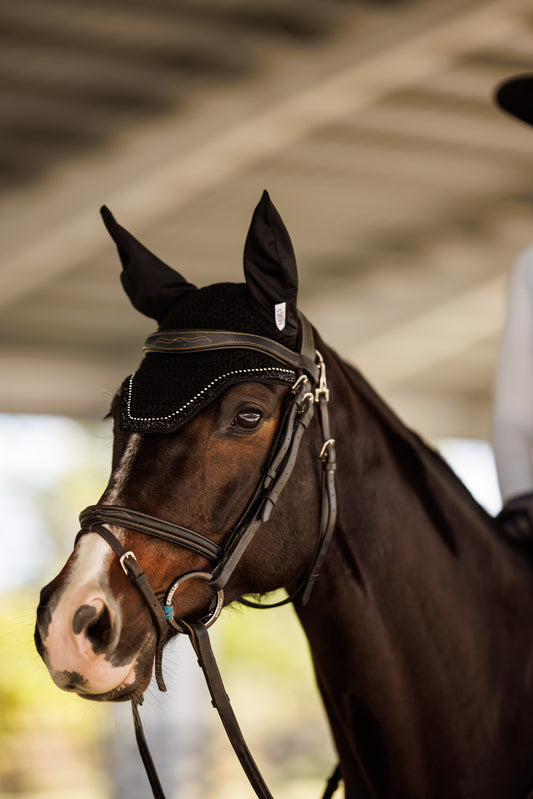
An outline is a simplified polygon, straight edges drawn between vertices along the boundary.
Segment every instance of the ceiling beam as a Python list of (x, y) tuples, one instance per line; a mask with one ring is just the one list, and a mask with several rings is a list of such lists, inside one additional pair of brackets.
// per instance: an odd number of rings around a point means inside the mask
[[(137, 151), (139, 140), (122, 143), (121, 163), (136, 164), (138, 171), (134, 179), (123, 173), (118, 188), (109, 191), (107, 201), (137, 229), (175, 211), (215, 185), (221, 185), (258, 162), (297, 142), (324, 125), (341, 120), (375, 103), (390, 91), (427, 80), (449, 66), (461, 53), (511, 37), (522, 28), (521, 15), (528, 10), (529, 0), (496, 0), (490, 3), (477, 4), (465, 13), (463, 5), (458, 5), (445, 23), (439, 16), (438, 23), (358, 62), (350, 65), (271, 105), (266, 109), (209, 138), (199, 145), (182, 151), (173, 159), (164, 158), (156, 169), (153, 163), (154, 142), (148, 134), (141, 137), (144, 156)], [(78, 181), (77, 196), (65, 190), (72, 173), (62, 185), (60, 176), (55, 191), (61, 199), (62, 216), (49, 222), (48, 228), (35, 238), (27, 233), (35, 221), (30, 198), (22, 192), (18, 204), (14, 196), (4, 210), (0, 233), (7, 244), (0, 269), (3, 289), (0, 298), (0, 308), (7, 306), (99, 252), (107, 243), (95, 211), (91, 189), (99, 197), (110, 184), (110, 156), (108, 152), (100, 168), (101, 183), (98, 190), (98, 164), (84, 163), (85, 181)], [(46, 183), (34, 196), (34, 203), (52, 206), (53, 196), (45, 197), (51, 186)], [(177, 115), (165, 128), (166, 144), (181, 122)], [(151, 153), (149, 174), (143, 174), (142, 164), (147, 162), (146, 152)]]
[(477, 343), (488, 338), (497, 338), (502, 326), (506, 281), (505, 273), (476, 284), (473, 289), (462, 292), (459, 296), (441, 303), (422, 313), (418, 314), (363, 343), (352, 348), (348, 354), (348, 360), (356, 364), (375, 384), (382, 392), (388, 392), (412, 380), (436, 363), (459, 357), (461, 353)]

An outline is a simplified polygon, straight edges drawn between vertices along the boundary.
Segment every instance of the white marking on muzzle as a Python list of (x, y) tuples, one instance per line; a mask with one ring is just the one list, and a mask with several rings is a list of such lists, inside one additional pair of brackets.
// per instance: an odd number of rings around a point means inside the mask
[[(52, 611), (51, 620), (44, 643), (47, 650), (46, 660), (54, 678), (61, 685), (71, 672), (78, 674), (86, 681), (87, 689), (95, 693), (102, 693), (112, 689), (129, 677), (136, 656), (132, 655), (132, 662), (116, 669), (106, 660), (104, 655), (96, 655), (84, 633), (74, 634), (72, 623), (74, 615), (80, 606), (87, 605), (98, 607), (104, 602), (109, 609), (116, 637), (120, 636), (121, 620), (117, 602), (109, 590), (107, 575), (109, 564), (114, 555), (107, 543), (99, 535), (85, 534), (79, 541), (72, 570), (63, 588), (57, 604)], [(132, 433), (101, 501), (105, 504), (120, 504), (120, 498), (131, 472), (142, 438), (140, 433)], [(114, 535), (119, 535), (122, 528), (113, 528)]]

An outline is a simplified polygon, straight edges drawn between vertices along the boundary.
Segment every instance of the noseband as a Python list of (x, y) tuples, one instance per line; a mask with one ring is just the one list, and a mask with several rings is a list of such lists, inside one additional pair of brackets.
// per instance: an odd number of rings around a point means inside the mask
[[(220, 547), (202, 535), (179, 525), (120, 506), (99, 504), (86, 508), (80, 515), (81, 530), (78, 537), (91, 531), (99, 534), (116, 553), (124, 572), (142, 594), (153, 617), (158, 635), (155, 663), (155, 674), (160, 690), (166, 690), (162, 673), (162, 651), (170, 626), (189, 635), (206, 679), (213, 700), (235, 751), (258, 797), (268, 799), (272, 797), (246, 745), (225, 691), (210, 645), (207, 630), (217, 619), (224, 604), (224, 589), (261, 524), (267, 521), (294, 468), (301, 439), (313, 416), (314, 406), (318, 405), (322, 440), (318, 458), (322, 466), (322, 489), (319, 533), (313, 559), (296, 591), (277, 605), (292, 601), (298, 596), (304, 605), (308, 600), (332, 535), (336, 517), (335, 472), (335, 443), (330, 434), (328, 407), (329, 398), (324, 361), (314, 346), (312, 329), (306, 318), (300, 313), (301, 345), (298, 354), (268, 338), (225, 331), (191, 331), (187, 330), (158, 332), (147, 338), (145, 352), (179, 353), (234, 348), (248, 349), (265, 353), (295, 370), (296, 379), (289, 393), (284, 413), (259, 483), (238, 522)], [(195, 552), (213, 562), (213, 571), (195, 571), (182, 574), (169, 587), (163, 605), (159, 602), (133, 552), (126, 550), (114, 534), (105, 525), (122, 527), (165, 540)], [(195, 623), (175, 617), (174, 596), (183, 584), (194, 579), (205, 580), (214, 592), (214, 599), (204, 618)], [(165, 798), (146, 744), (137, 707), (133, 701), (134, 722), (139, 749), (156, 799)], [(337, 786), (332, 777), (323, 797), (331, 796)], [(242, 603), (255, 607), (273, 607), (241, 599)]]

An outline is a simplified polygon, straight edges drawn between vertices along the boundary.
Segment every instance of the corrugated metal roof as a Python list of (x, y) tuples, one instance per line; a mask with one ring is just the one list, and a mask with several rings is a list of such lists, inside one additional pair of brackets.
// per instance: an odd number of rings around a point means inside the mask
[(105, 413), (106, 397), (136, 365), (143, 337), (154, 325), (134, 312), (121, 292), (115, 253), (98, 219), (97, 208), (103, 202), (156, 252), (198, 284), (240, 278), (242, 244), (253, 206), (266, 186), (290, 229), (300, 265), (301, 305), (331, 343), (360, 367), (410, 423), (430, 435), (486, 435), (496, 346), (502, 318), (505, 277), (515, 254), (533, 238), (533, 132), (497, 111), (491, 102), (494, 85), (512, 74), (533, 69), (533, 9), (523, 0), (394, 3), (286, 2), (62, 2), (29, 2), (3, 8), (0, 67), (3, 119), (0, 128), (4, 188), (0, 200), (0, 227), (4, 244), (0, 330), (0, 410), (64, 413), (89, 417)]

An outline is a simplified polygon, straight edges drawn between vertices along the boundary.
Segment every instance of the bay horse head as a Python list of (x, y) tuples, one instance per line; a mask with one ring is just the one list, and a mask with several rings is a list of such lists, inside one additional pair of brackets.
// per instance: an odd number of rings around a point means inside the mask
[[(140, 729), (137, 708), (154, 670), (160, 687), (162, 646), (180, 630), (189, 634), (227, 732), (258, 797), (271, 799), (239, 734), (209, 648), (206, 630), (228, 603), (285, 586), (310, 644), (315, 671), (340, 761), (346, 799), (393, 796), (414, 799), (521, 799), (532, 794), (533, 678), (531, 550), (505, 538), (440, 457), (400, 421), (355, 369), (328, 348), (297, 309), (297, 271), (292, 245), (282, 221), (265, 192), (254, 213), (244, 250), (244, 284), (219, 284), (198, 289), (148, 251), (103, 210), (104, 220), (121, 256), (123, 285), (135, 308), (158, 321), (158, 330), (148, 338), (140, 368), (124, 381), (112, 404), (114, 444), (111, 478), (99, 502), (83, 511), (73, 552), (59, 575), (42, 590), (36, 629), (36, 644), (57, 686), (103, 702), (131, 699), (137, 733)], [(147, 754), (140, 734), (136, 735), (156, 798), (162, 797)], [(324, 362), (332, 394), (332, 440), (328, 412), (329, 391)], [(326, 795), (331, 797), (337, 781), (329, 781)], [(334, 482), (336, 456), (340, 472)]]
[[(88, 698), (115, 701), (138, 698), (148, 686), (156, 653), (156, 668), (165, 642), (191, 620), (214, 621), (223, 606), (249, 593), (263, 593), (282, 586), (294, 589), (307, 580), (318, 534), (319, 474), (311, 477), (304, 504), (295, 500), (304, 478), (293, 466), (311, 442), (298, 443), (312, 415), (317, 380), (323, 401), (326, 397), (324, 367), (314, 349), (312, 329), (297, 309), (298, 277), (292, 242), (266, 191), (253, 215), (244, 250), (244, 284), (222, 283), (199, 289), (159, 259), (116, 222), (107, 207), (102, 209), (103, 220), (117, 247), (123, 267), (121, 280), (134, 308), (157, 321), (159, 330), (147, 340), (140, 368), (125, 380), (110, 406), (115, 428), (111, 478), (98, 504), (81, 514), (82, 527), (73, 551), (59, 575), (42, 590), (36, 630), (37, 646), (57, 686)], [(281, 493), (289, 477), (297, 490)], [(302, 541), (300, 530), (309, 531)]]

